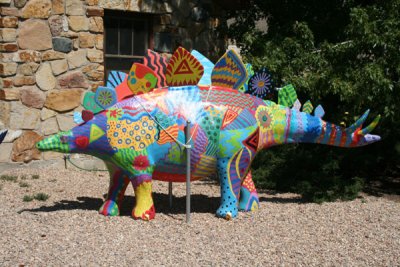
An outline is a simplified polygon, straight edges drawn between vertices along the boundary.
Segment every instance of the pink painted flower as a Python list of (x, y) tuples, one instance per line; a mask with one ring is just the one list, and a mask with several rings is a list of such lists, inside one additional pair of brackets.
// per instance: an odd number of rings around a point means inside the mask
[(150, 165), (149, 162), (148, 157), (143, 155), (138, 155), (140, 156), (136, 156), (133, 161), (133, 165), (134, 169), (139, 170), (144, 170)]

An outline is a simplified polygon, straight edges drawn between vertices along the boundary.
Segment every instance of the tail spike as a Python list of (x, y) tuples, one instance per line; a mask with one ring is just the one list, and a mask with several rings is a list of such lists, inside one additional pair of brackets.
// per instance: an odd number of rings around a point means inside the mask
[(363, 129), (358, 131), (357, 134), (359, 135), (363, 135), (364, 137), (367, 133), (368, 134), (374, 130), (374, 129), (377, 125), (381, 117), (379, 114), (368, 126)]
[(367, 118), (369, 114), (370, 110), (368, 109), (354, 124), (347, 128), (347, 131), (351, 133), (352, 133), (364, 123)]

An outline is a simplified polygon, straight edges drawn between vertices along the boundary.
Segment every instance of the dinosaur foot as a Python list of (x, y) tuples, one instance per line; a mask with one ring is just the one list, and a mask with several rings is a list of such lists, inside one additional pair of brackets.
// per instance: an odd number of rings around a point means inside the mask
[(132, 212), (132, 217), (135, 219), (141, 219), (147, 221), (151, 220), (155, 218), (155, 208), (153, 204), (148, 210), (144, 210), (137, 207), (136, 206)]
[(239, 204), (239, 210), (242, 211), (248, 212), (251, 211), (255, 211), (259, 209), (259, 202), (258, 195), (255, 191), (254, 193), (242, 194), (241, 193), (241, 198)]
[(227, 220), (231, 220), (233, 218), (237, 217), (238, 213), (238, 209), (236, 206), (230, 205), (226, 205), (222, 204), (218, 209), (216, 213), (216, 216), (220, 218), (223, 218)]
[(118, 206), (116, 202), (112, 200), (108, 200), (106, 201), (105, 201), (99, 210), (99, 213), (106, 216), (115, 216), (119, 215), (119, 210)]

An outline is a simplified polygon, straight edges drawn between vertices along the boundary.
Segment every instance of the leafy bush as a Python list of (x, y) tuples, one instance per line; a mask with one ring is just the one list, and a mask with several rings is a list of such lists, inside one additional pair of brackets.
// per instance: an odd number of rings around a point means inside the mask
[(26, 195), (23, 197), (23, 201), (26, 202), (31, 202), (34, 198), (33, 197), (29, 195)]
[(18, 178), (17, 176), (13, 175), (1, 175), (0, 178), (0, 180), (7, 181), (16, 182)]
[(42, 201), (46, 201), (50, 196), (44, 193), (38, 193), (33, 196), (33, 197), (35, 200)]
[[(272, 0), (252, 0), (247, 10), (235, 11), (229, 15), (236, 19), (226, 33), (241, 46), (245, 61), (253, 63), (255, 70), (265, 65), (270, 71), (278, 88), (290, 82), (294, 85), (302, 103), (309, 99), (316, 105), (322, 104), (326, 112), (325, 120), (337, 123), (342, 122), (350, 124), (367, 108), (371, 109), (371, 118), (381, 113), (382, 119), (374, 133), (382, 137), (382, 141), (369, 146), (350, 150), (302, 144), (298, 146), (277, 147), (260, 153), (253, 164), (253, 176), (258, 186), (301, 193), (307, 199), (318, 202), (338, 199), (353, 199), (366, 181), (384, 176), (398, 177), (400, 173), (400, 69), (400, 54), (398, 50), (400, 37), (400, 0), (376, 1), (291, 1), (290, 6), (286, 1)], [(257, 30), (254, 26), (257, 19), (268, 18), (268, 32), (264, 33)]]

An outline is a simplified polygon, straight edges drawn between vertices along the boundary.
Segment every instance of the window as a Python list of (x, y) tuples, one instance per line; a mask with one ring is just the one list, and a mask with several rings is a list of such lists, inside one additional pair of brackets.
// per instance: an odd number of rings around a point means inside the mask
[(105, 32), (105, 44), (104, 48), (105, 56), (105, 74), (107, 78), (109, 71), (116, 70), (122, 71), (128, 73), (133, 63), (137, 62), (142, 63), (145, 52), (150, 47), (151, 25), (151, 16), (137, 13), (106, 10), (104, 18)]

